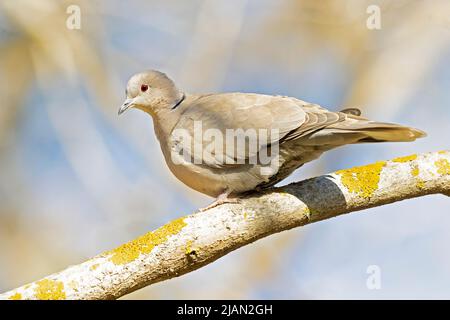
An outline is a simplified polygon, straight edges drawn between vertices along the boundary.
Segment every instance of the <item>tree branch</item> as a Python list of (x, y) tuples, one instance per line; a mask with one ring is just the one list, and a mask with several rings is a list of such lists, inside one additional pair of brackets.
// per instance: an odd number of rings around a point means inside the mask
[(212, 262), (230, 252), (253, 241), (278, 232), (351, 212), (415, 197), (438, 193), (450, 195), (450, 151), (437, 152), (410, 156), (340, 171), (244, 197), (237, 203), (223, 205), (174, 220), (154, 231), (146, 234), (113, 250), (105, 252), (81, 264), (73, 266), (40, 280), (0, 295), (0, 299), (114, 299), (148, 285), (187, 273)]

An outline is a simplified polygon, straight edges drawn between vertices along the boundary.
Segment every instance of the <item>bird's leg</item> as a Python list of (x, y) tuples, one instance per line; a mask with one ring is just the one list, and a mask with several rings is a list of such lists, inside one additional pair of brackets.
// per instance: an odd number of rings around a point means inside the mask
[(239, 198), (235, 197), (231, 197), (229, 196), (231, 192), (231, 191), (227, 189), (226, 191), (225, 191), (216, 198), (216, 200), (206, 207), (199, 210), (202, 212), (208, 210), (220, 205), (228, 203), (239, 203)]

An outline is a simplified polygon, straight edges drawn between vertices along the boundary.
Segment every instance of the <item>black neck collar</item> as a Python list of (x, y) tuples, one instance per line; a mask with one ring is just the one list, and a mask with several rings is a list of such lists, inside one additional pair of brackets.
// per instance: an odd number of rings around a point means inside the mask
[(181, 98), (171, 109), (173, 110), (179, 106), (184, 100), (185, 99), (185, 95), (184, 92)]

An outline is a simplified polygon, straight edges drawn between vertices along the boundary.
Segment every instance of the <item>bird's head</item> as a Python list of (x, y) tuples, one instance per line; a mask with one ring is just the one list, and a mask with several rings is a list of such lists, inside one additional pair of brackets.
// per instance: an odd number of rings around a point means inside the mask
[(183, 98), (184, 94), (178, 90), (172, 80), (168, 78), (165, 74), (158, 71), (151, 70), (133, 75), (128, 82), (126, 92), (126, 99), (122, 106), (119, 109), (118, 113), (119, 115), (123, 113), (127, 110), (132, 107), (140, 109), (152, 115), (156, 115), (161, 110), (165, 110), (170, 109), (177, 105)]

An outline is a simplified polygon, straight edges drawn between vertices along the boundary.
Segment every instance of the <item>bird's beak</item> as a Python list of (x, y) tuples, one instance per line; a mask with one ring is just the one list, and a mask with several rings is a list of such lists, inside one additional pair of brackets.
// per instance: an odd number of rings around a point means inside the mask
[(127, 98), (119, 109), (118, 111), (118, 115), (120, 115), (126, 111), (128, 109), (133, 106), (133, 104), (134, 100), (130, 98)]

